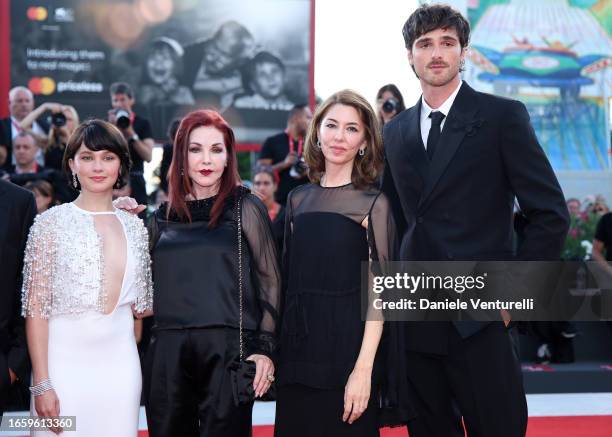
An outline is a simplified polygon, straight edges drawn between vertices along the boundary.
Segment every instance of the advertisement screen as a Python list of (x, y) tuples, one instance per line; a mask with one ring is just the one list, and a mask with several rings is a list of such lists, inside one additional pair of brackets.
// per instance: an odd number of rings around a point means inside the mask
[(288, 110), (296, 104), (309, 103), (311, 90), (309, 74), (311, 58), (310, 35), (311, 6), (309, 0), (188, 0), (80, 1), (76, 0), (32, 1), (11, 1), (11, 86), (24, 85), (34, 92), (37, 104), (55, 102), (74, 105), (82, 120), (91, 117), (106, 118), (111, 107), (109, 88), (113, 82), (127, 82), (132, 88), (135, 96), (135, 112), (151, 121), (154, 137), (159, 140), (165, 139), (167, 127), (172, 120), (196, 108), (211, 108), (220, 111), (234, 128), (240, 143), (260, 143), (268, 136), (285, 128)]

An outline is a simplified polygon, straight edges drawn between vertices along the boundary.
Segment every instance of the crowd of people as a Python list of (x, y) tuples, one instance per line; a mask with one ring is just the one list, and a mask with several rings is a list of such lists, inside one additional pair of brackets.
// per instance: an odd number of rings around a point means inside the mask
[[(248, 189), (239, 176), (234, 131), (216, 110), (196, 110), (170, 124), (160, 171), (160, 192), (166, 200), (143, 222), (147, 201), (142, 164), (152, 158), (151, 124), (131, 111), (136, 97), (128, 83), (111, 85), (108, 119), (80, 121), (74, 107), (47, 102), (36, 109), (31, 91), (20, 86), (10, 90), (10, 118), (1, 121), (0, 144), (4, 180), (0, 180), (0, 268), (7, 281), (0, 314), (0, 369), (9, 369), (0, 386), (0, 413), (14, 387), (30, 388), (31, 413), (40, 417), (77, 416), (77, 436), (132, 436), (136, 434), (141, 396), (146, 408), (149, 436), (249, 436), (253, 403), (274, 391), (276, 402), (275, 436), (379, 436), (379, 426), (408, 425), (411, 436), (525, 436), (527, 424), (527, 408), (517, 350), (511, 338), (511, 314), (500, 314), (500, 321), (393, 323), (370, 311), (362, 319), (361, 266), (366, 261), (559, 260), (570, 224), (585, 211), (573, 198), (566, 201), (552, 169), (533, 132), (524, 104), (473, 90), (460, 76), (470, 31), (466, 18), (446, 5), (422, 5), (409, 17), (402, 31), (409, 61), (424, 94), (415, 107), (406, 109), (401, 93), (392, 83), (378, 90), (376, 110), (359, 94), (348, 89), (336, 92), (312, 110), (306, 105), (291, 106), (285, 131), (265, 140)], [(586, 214), (602, 214), (593, 239), (592, 256), (606, 265), (612, 258), (612, 217), (602, 199), (594, 199)], [(521, 243), (513, 248), (512, 219), (516, 198), (520, 207)], [(261, 87), (252, 66), (250, 105)], [(168, 41), (159, 41), (157, 57), (172, 55)], [(52, 436), (62, 429), (52, 422), (48, 431), (34, 431), (33, 436)], [(272, 56), (259, 54), (261, 63), (276, 64)], [(194, 82), (202, 82), (201, 73), (194, 72)]]
[[(79, 125), (79, 115), (73, 106), (49, 102), (35, 107), (34, 96), (28, 88), (17, 86), (9, 91), (9, 117), (0, 120), (0, 177), (22, 186), (34, 181), (39, 188), (39, 182), (46, 181), (45, 192), (50, 199), (51, 204), (71, 202), (77, 198), (78, 192), (66, 177), (63, 161), (67, 143)], [(114, 124), (122, 133), (128, 143), (131, 160), (127, 182), (128, 192), (141, 202), (147, 204), (147, 197), (144, 175), (144, 161), (151, 161), (154, 143), (149, 121), (135, 114), (132, 109), (135, 102), (135, 96), (131, 87), (125, 83), (115, 83), (110, 88), (110, 104), (113, 108), (108, 111), (108, 121)]]

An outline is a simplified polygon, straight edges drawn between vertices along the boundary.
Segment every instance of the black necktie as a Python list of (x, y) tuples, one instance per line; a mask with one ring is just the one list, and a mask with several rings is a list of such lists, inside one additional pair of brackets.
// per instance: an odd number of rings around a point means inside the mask
[(427, 154), (430, 160), (432, 160), (441, 134), (441, 124), (445, 116), (444, 114), (439, 111), (432, 111), (428, 117), (432, 120), (427, 141)]

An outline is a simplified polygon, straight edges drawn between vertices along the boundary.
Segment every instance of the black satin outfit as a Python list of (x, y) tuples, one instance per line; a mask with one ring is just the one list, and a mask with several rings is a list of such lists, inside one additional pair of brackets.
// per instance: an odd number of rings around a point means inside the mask
[[(324, 188), (315, 183), (295, 188), (288, 196), (283, 261), (286, 286), (277, 372), (277, 404), (275, 437), (324, 436), (378, 436), (381, 406), (380, 387), (385, 385), (381, 373), (386, 364), (380, 346), (374, 365), (370, 403), (364, 414), (351, 425), (342, 421), (344, 389), (358, 357), (363, 339), (365, 323), (362, 319), (361, 298), (361, 263), (370, 259), (384, 261), (391, 259), (396, 240), (395, 227), (387, 199), (375, 189), (358, 190), (351, 184), (342, 187)], [(367, 230), (361, 223), (368, 217)]]
[[(149, 226), (153, 266), (155, 326), (145, 368), (144, 392), (147, 409), (149, 433), (152, 437), (191, 436), (206, 436), (241, 437), (250, 435), (252, 405), (234, 406), (228, 366), (239, 357), (239, 307), (236, 197), (232, 196), (226, 202), (221, 219), (215, 228), (208, 228), (211, 209), (216, 197), (187, 202), (193, 221), (181, 220), (172, 212), (168, 218), (165, 204), (156, 212)], [(254, 353), (271, 356), (274, 352), (280, 299), (280, 273), (275, 242), (265, 206), (244, 188), (239, 188), (236, 193), (242, 197), (243, 279), (243, 321), (245, 344), (245, 358)]]

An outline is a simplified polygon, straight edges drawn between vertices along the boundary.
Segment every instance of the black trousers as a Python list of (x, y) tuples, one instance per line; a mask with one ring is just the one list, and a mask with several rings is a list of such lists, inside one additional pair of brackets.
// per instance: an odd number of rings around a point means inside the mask
[(436, 355), (407, 351), (408, 377), (414, 389), (417, 416), (409, 425), (410, 437), (464, 437), (461, 415), (468, 437), (525, 437), (527, 425), (527, 407), (519, 361), (508, 332), (501, 322), (492, 324), (464, 340), (449, 323), (449, 342), (447, 355)]
[(252, 405), (236, 406), (234, 402), (228, 367), (238, 356), (238, 330), (229, 328), (204, 328), (200, 329), (162, 330), (154, 331), (147, 355), (143, 388), (150, 437), (246, 437), (251, 435), (252, 421)]

